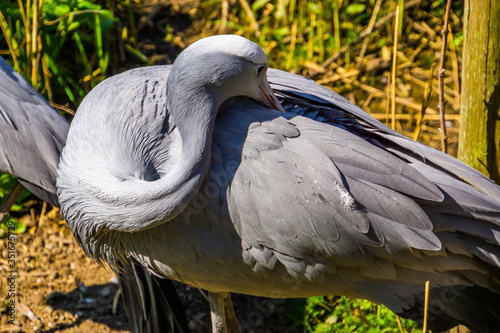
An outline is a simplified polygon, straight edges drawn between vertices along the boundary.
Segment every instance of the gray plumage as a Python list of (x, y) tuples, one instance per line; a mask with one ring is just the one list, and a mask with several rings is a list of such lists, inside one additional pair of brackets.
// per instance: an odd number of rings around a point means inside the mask
[(52, 108), (27, 81), (0, 57), (0, 171), (11, 174), (18, 178), (22, 184), (37, 196), (53, 205), (58, 206), (55, 185), (60, 154), (65, 143), (69, 127), (69, 123)]
[[(57, 167), (60, 159), (60, 155), (65, 144), (70, 125), (56, 110), (52, 108), (36, 90), (0, 56), (0, 172), (10, 174), (18, 178), (21, 183), (39, 198), (59, 208), (56, 190)], [(119, 280), (123, 290), (125, 307), (129, 316), (129, 321), (132, 332), (189, 332), (182, 306), (171, 281), (152, 276), (141, 267), (134, 267), (134, 271), (119, 274)]]
[(219, 36), (200, 40), (184, 51), (173, 66), (139, 68), (110, 78), (95, 88), (81, 104), (71, 128), (59, 171), (58, 194), (64, 215), (77, 239), (89, 256), (116, 265), (131, 257), (157, 274), (214, 292), (231, 292), (274, 297), (300, 297), (333, 294), (365, 298), (387, 306), (397, 313), (420, 321), (423, 315), (423, 292), (425, 280), (431, 281), (430, 328), (443, 329), (459, 322), (482, 332), (494, 331), (499, 323), (500, 291), (500, 188), (481, 174), (450, 156), (411, 140), (391, 130), (337, 94), (302, 77), (276, 70), (268, 70), (268, 79), (285, 112), (270, 109), (273, 105), (272, 97), (261, 93), (266, 90), (267, 61), (261, 48), (241, 37)]

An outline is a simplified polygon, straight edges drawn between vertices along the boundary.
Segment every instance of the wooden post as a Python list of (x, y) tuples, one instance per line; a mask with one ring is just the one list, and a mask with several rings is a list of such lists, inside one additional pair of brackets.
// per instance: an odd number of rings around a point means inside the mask
[(459, 159), (470, 165), (495, 181), (500, 183), (500, 57), (500, 0), (466, 0), (464, 16), (464, 46), (462, 72), (461, 122), (459, 138), (459, 148), (458, 155)]

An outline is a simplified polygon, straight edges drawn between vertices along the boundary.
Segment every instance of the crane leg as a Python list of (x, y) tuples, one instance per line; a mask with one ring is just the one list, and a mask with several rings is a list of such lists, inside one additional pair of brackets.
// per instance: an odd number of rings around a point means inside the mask
[(224, 306), (224, 294), (220, 293), (215, 293), (209, 292), (209, 300), (211, 313), (212, 329), (212, 333), (228, 333), (227, 330), (225, 315)]
[(236, 317), (232, 303), (230, 294), (228, 293), (227, 297), (224, 297), (224, 306), (226, 322), (228, 333), (241, 333), (241, 328)]
[(241, 329), (238, 322), (236, 317), (234, 311), (229, 293), (215, 293), (209, 292), (209, 300), (211, 312), (212, 328), (212, 333), (241, 333)]

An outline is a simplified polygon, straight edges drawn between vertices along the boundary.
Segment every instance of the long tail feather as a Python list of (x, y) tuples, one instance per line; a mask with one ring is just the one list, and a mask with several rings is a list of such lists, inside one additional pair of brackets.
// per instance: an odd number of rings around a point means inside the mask
[(188, 324), (183, 308), (183, 306), (171, 281), (151, 274), (144, 268), (138, 265), (133, 264), (133, 271), (127, 270), (119, 274), (119, 279), (122, 289), (126, 311), (129, 319), (132, 333), (147, 333), (172, 332), (185, 333), (190, 332)]

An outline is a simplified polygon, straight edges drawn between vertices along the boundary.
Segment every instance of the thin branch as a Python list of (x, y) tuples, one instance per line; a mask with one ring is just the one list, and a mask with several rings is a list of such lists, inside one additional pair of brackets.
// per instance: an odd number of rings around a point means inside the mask
[(439, 99), (438, 108), (441, 116), (440, 120), (441, 142), (443, 152), (447, 153), (447, 138), (445, 118), (444, 92), (444, 77), (445, 71), (444, 66), (446, 53), (446, 49), (448, 36), (448, 26), (449, 16), (451, 4), (451, 0), (448, 0), (447, 3), (445, 16), (444, 21), (444, 26), (442, 32), (442, 43), (440, 63), (439, 76)]
[(399, 317), (399, 316), (396, 315), (396, 319), (398, 326), (399, 329), (401, 333), (405, 333), (403, 328), (402, 325), (401, 321)]
[(228, 22), (229, 5), (228, 0), (224, 0), (222, 1), (221, 16), (221, 24), (219, 28), (219, 32), (223, 34), (225, 34), (227, 30)]
[(251, 24), (251, 29), (255, 34), (258, 38), (259, 37), (261, 33), (259, 29), (259, 24), (256, 19), (254, 14), (247, 0), (239, 0), (239, 2), (247, 17)]
[(427, 327), (428, 308), (429, 294), (429, 281), (426, 281), (425, 286), (425, 290), (424, 307), (424, 311), (423, 328), (422, 332), (425, 333), (426, 333)]
[[(387, 76), (387, 81), (388, 83), (385, 90), (385, 125), (388, 126), (389, 126), (389, 120), (390, 102), (391, 101), (390, 94), (391, 90), (390, 87), (390, 83), (391, 77), (390, 73), (387, 73), (383, 75), (386, 76)], [(368, 88), (369, 86), (365, 87)]]
[[(414, 120), (414, 116), (408, 113), (399, 113), (395, 115), (397, 121), (401, 121), (410, 122)], [(387, 119), (387, 114), (384, 112), (375, 113), (373, 112), (368, 112), (372, 117), (382, 122)], [(423, 117), (423, 123), (430, 121), (439, 121), (440, 117), (438, 114), (434, 115), (426, 113)], [(455, 122), (458, 124), (460, 120), (459, 114), (453, 114), (448, 116), (447, 120)], [(439, 129), (436, 129), (433, 127), (426, 126), (425, 124), (422, 124), (422, 133), (426, 128), (430, 131), (434, 130), (438, 134), (440, 133)], [(458, 127), (453, 130), (458, 131)], [(413, 135), (409, 135), (410, 137)]]
[(21, 194), (24, 189), (24, 187), (20, 182), (16, 181), (14, 186), (10, 191), (6, 197), (5, 200), (0, 207), (0, 223), (3, 222), (6, 217), (9, 213), (11, 208), (15, 203), (18, 198)]
[[(460, 81), (459, 77), (460, 77), (459, 71), (457, 54), (455, 46), (453, 42), (453, 36), (452, 31), (448, 31), (451, 35), (450, 42), (451, 40), (450, 47), (451, 55), (451, 59), (453, 75), (452, 75), (454, 86), (454, 95), (455, 99), (454, 102), (458, 107), (459, 111), (461, 102), (460, 97)], [(452, 27), (450, 27), (450, 30), (452, 30)]]
[(79, 15), (91, 13), (98, 14), (104, 13), (104, 10), (83, 10), (79, 11), (75, 11), (69, 12), (63, 15), (52, 21), (43, 21), (44, 25), (54, 25), (56, 24), (63, 19), (71, 15)]
[(17, 56), (17, 54), (18, 50), (14, 49), (14, 46), (12, 45), (10, 31), (8, 28), (7, 22), (4, 17), (2, 13), (2, 11), (0, 11), (0, 27), (2, 31), (13, 61), (14, 63), (15, 70), (19, 73), (21, 73), (21, 70)]
[(39, 219), (38, 227), (40, 227), (44, 224), (46, 217), (47, 203), (44, 201), (42, 206), (42, 210)]
[(428, 79), (425, 86), (424, 94), (422, 103), (422, 107), (417, 117), (417, 120), (414, 133), (413, 136), (413, 140), (417, 141), (420, 135), (422, 127), (423, 120), (425, 115), (426, 108), (428, 107), (429, 101), (432, 94), (432, 84), (434, 71), (435, 67), (435, 63), (433, 63), (430, 70), (429, 71)]
[(368, 36), (364, 41), (360, 52), (358, 61), (355, 69), (359, 69), (360, 67), (369, 42), (370, 41), (370, 37), (369, 35), (372, 33), (378, 13), (380, 9), (382, 0), (377, 0), (372, 13), (369, 24), (366, 31)]
[(396, 102), (396, 77), (397, 53), (399, 29), (399, 11), (400, 9), (398, 5), (396, 8), (394, 34), (393, 58), (392, 70), (391, 83), (391, 94), (392, 92), (391, 101), (391, 112), (392, 116), (391, 121), (391, 128), (394, 129), (396, 128), (396, 120), (395, 116)]
[(68, 107), (52, 102), (49, 103), (49, 104), (56, 109), (61, 110), (74, 116), (76, 113), (76, 112)]

